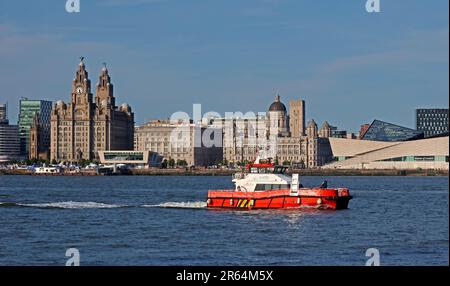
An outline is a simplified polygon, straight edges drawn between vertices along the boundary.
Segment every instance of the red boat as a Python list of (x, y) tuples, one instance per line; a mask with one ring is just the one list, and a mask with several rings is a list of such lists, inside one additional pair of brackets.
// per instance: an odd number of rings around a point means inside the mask
[(246, 166), (245, 172), (235, 174), (232, 179), (235, 184), (235, 189), (229, 190), (212, 190), (208, 191), (207, 208), (213, 208), (236, 209), (244, 210), (259, 209), (282, 209), (308, 207), (323, 209), (330, 209), (335, 210), (348, 208), (348, 204), (351, 198), (348, 188), (328, 188), (325, 186), (310, 188), (303, 187), (300, 183), (298, 174), (293, 174), (291, 178), (285, 174), (287, 167), (281, 166), (276, 166), (269, 161), (268, 163), (260, 163), (258, 158), (256, 164), (250, 164)]

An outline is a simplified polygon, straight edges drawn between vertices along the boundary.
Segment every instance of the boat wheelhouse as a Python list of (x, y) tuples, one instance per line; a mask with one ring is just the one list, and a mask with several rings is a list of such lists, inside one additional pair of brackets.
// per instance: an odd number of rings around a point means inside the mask
[(233, 181), (235, 188), (231, 190), (210, 190), (208, 194), (207, 207), (212, 208), (239, 209), (243, 210), (260, 209), (281, 209), (307, 207), (313, 207), (323, 209), (344, 209), (348, 208), (348, 204), (351, 198), (348, 188), (329, 188), (325, 186), (309, 188), (303, 186), (300, 182), (298, 173), (291, 176), (286, 175), (287, 167), (283, 166), (277, 166), (268, 161), (263, 163), (258, 158), (255, 163), (247, 165), (244, 172), (240, 172), (233, 175)]

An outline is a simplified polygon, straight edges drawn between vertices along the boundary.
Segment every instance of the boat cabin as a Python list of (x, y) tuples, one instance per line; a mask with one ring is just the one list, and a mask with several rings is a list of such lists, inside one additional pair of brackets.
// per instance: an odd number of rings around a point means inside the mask
[(258, 192), (274, 190), (281, 190), (290, 189), (291, 185), (291, 178), (285, 175), (288, 168), (284, 166), (277, 166), (273, 164), (267, 163), (261, 164), (247, 164), (245, 173), (238, 173), (233, 176), (233, 181), (235, 184), (235, 191), (254, 192)]

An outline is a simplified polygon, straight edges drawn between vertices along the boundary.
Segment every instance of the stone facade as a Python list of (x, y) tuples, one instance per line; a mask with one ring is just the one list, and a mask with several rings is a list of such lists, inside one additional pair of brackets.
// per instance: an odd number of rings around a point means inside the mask
[[(316, 122), (312, 120), (308, 122), (307, 131), (307, 140), (308, 144), (307, 149), (307, 164), (308, 168), (315, 168), (320, 167), (332, 160), (332, 154), (330, 145), (328, 137), (319, 137), (318, 128)], [(325, 121), (325, 127), (327, 124)]]
[(222, 141), (221, 132), (217, 132), (220, 136), (217, 146), (209, 146), (202, 141), (202, 137), (208, 129), (192, 123), (174, 120), (153, 120), (143, 125), (135, 128), (135, 151), (150, 151), (158, 153), (164, 160), (185, 161), (188, 166), (207, 166), (215, 164), (223, 159), (223, 150), (221, 146)]
[(297, 138), (305, 135), (305, 101), (301, 100), (291, 100), (289, 104), (289, 117), (291, 137)]
[(71, 102), (66, 104), (62, 101), (58, 101), (53, 107), (51, 115), (51, 160), (71, 162), (75, 162), (83, 159), (88, 160), (98, 159), (97, 151), (120, 150), (133, 150), (134, 128), (134, 114), (129, 105), (123, 104), (119, 107), (116, 106), (112, 83), (106, 65), (102, 69), (96, 88), (96, 95), (94, 100), (91, 90), (91, 83), (82, 57), (75, 78), (72, 83)]
[[(328, 138), (320, 138), (317, 129), (317, 125), (313, 120), (308, 123), (308, 128), (306, 131), (304, 126), (305, 104), (303, 100), (294, 100), (290, 101), (290, 111), (291, 119), (287, 114), (286, 108), (278, 95), (270, 106), (268, 112), (268, 116), (258, 116), (246, 118), (225, 118), (213, 119), (210, 125), (223, 130), (223, 152), (224, 160), (231, 163), (253, 162), (259, 154), (271, 158), (281, 164), (286, 163), (300, 167), (311, 168), (316, 168), (321, 166), (332, 159)], [(297, 129), (294, 131), (290, 127)]]
[(211, 126), (223, 130), (223, 159), (229, 162), (242, 162), (254, 160), (260, 146), (265, 146), (268, 140), (267, 125), (268, 121), (266, 117), (256, 117), (246, 118), (215, 119)]
[(331, 127), (327, 121), (326, 120), (319, 131), (319, 137), (324, 138), (330, 138), (331, 136)]
[(281, 102), (280, 97), (281, 96), (277, 95), (274, 101), (269, 108), (268, 113), (268, 120), (267, 124), (268, 132), (268, 136), (276, 137), (285, 136), (289, 136), (289, 116), (288, 118), (285, 105)]
[(48, 160), (50, 157), (50, 151), (48, 147), (48, 144), (44, 141), (42, 137), (44, 133), (41, 127), (38, 114), (37, 113), (30, 128), (29, 135), (29, 159), (35, 159)]
[[(228, 118), (203, 118), (201, 128), (191, 122), (188, 124), (166, 120), (155, 120), (135, 129), (135, 150), (154, 151), (166, 159), (185, 160), (190, 165), (210, 165), (222, 160), (231, 163), (238, 163), (253, 162), (259, 154), (264, 157), (269, 157), (280, 164), (284, 163), (302, 168), (317, 168), (330, 161), (332, 157), (328, 139), (319, 137), (317, 124), (311, 119), (306, 130), (304, 121), (305, 115), (304, 109), (306, 104), (301, 100), (292, 100), (289, 105), (292, 110), (288, 113), (278, 94), (266, 114), (250, 115)], [(203, 133), (212, 131), (221, 135), (219, 148), (203, 146)], [(201, 129), (201, 138), (195, 134), (195, 128)], [(192, 148), (198, 141), (202, 143), (201, 147)], [(294, 119), (290, 118), (289, 113)], [(296, 129), (294, 132), (291, 127)]]

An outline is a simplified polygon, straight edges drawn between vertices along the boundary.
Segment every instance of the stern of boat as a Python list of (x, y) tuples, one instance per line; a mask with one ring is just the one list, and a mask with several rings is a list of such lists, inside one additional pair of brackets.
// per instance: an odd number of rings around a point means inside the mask
[(353, 198), (350, 194), (348, 189), (346, 188), (339, 188), (338, 191), (338, 195), (336, 199), (336, 208), (334, 208), (338, 210), (341, 209), (347, 209), (348, 207), (349, 201)]

